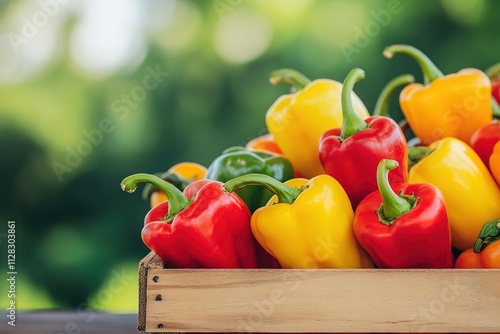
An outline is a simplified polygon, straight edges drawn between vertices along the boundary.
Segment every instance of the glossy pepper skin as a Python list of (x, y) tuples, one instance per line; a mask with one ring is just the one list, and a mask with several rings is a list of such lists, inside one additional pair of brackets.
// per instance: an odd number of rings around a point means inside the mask
[(139, 183), (147, 182), (151, 183), (166, 193), (169, 200), (161, 203), (155, 207), (147, 214), (142, 232), (142, 238), (145, 244), (161, 258), (168, 267), (177, 268), (257, 268), (255, 241), (250, 230), (250, 212), (242, 200), (235, 194), (229, 194), (223, 190), (222, 182), (204, 180), (196, 181), (187, 187), (183, 193), (172, 185), (155, 176), (147, 174), (135, 174), (124, 179), (121, 185), (124, 191), (133, 192)]
[[(298, 89), (297, 93), (284, 95), (277, 99), (267, 112), (266, 117), (266, 124), (269, 131), (274, 137), (283, 153), (303, 177), (310, 178), (325, 173), (318, 157), (318, 143), (322, 134), (329, 129), (339, 127), (342, 121), (341, 98), (342, 84), (334, 80), (320, 79), (311, 82), (305, 77), (290, 69), (284, 69), (272, 73), (270, 81), (274, 84), (284, 82), (292, 83)], [(369, 113), (360, 99), (352, 92), (353, 110), (363, 119), (369, 117)]]
[[(221, 156), (217, 157), (209, 167), (206, 174), (206, 178), (209, 179), (224, 182), (239, 176), (251, 173), (259, 173), (268, 175), (280, 181), (285, 181), (294, 178), (294, 170), (289, 160), (285, 157), (260, 151), (251, 151), (241, 147), (232, 147), (224, 151)], [(236, 192), (244, 201), (252, 212), (258, 208), (265, 205), (272, 195), (272, 193), (263, 188), (248, 188), (239, 190)]]
[(470, 248), (461, 253), (457, 259), (455, 264), (455, 268), (475, 268), (479, 269), (483, 268), (492, 269), (500, 269), (500, 219), (498, 218), (487, 222), (483, 227), (473, 248)]
[(373, 116), (363, 120), (358, 117), (352, 111), (352, 106), (350, 102), (350, 93), (355, 83), (364, 77), (364, 71), (360, 69), (355, 69), (350, 72), (345, 81), (342, 96), (342, 106), (344, 115), (342, 127), (330, 130), (322, 136), (319, 147), (319, 154), (320, 160), (327, 174), (338, 180), (350, 198), (354, 209), (362, 199), (377, 189), (376, 175), (378, 164), (382, 158), (389, 158), (398, 161), (399, 167), (390, 175), (391, 183), (407, 181), (408, 172), (407, 147), (405, 136), (396, 122), (390, 118), (382, 116)]
[(452, 238), (452, 243), (455, 248), (462, 250), (472, 247), (481, 228), (485, 222), (496, 217), (500, 217), (500, 191), (495, 181), (477, 154), (465, 143), (455, 138), (448, 137), (435, 142), (427, 147), (420, 147), (410, 148), (409, 158), (419, 152), (418, 162), (409, 170), (409, 183), (428, 183), (437, 187), (442, 193), (445, 200)]
[(249, 141), (245, 146), (246, 149), (252, 151), (262, 151), (274, 154), (283, 155), (283, 153), (277, 144), (272, 134), (265, 134)]
[(230, 192), (241, 187), (252, 186), (263, 186), (273, 191), (276, 195), (268, 202), (267, 206), (260, 208), (253, 213), (251, 220), (252, 231), (259, 244), (279, 261), (283, 268), (369, 268), (373, 266), (372, 262), (356, 241), (352, 229), (353, 212), (348, 197), (338, 182), (330, 176), (323, 174), (309, 180), (303, 179), (295, 179), (282, 183), (265, 175), (255, 174), (249, 174), (232, 180), (225, 183), (224, 188)]
[(415, 135), (421, 139), (423, 145), (428, 145), (437, 140), (447, 137), (455, 137), (469, 144), (473, 132), (492, 121), (491, 82), (485, 73), (476, 69), (465, 69), (454, 74), (444, 75), (420, 50), (408, 45), (391, 45), (384, 50), (384, 55), (389, 58), (398, 53), (403, 53), (415, 59), (423, 70), (425, 85), (416, 83), (406, 86), (400, 94), (400, 105), (404, 115)]
[(500, 139), (500, 124), (498, 120), (493, 120), (492, 122), (482, 127), (475, 131), (471, 138), (470, 143), (471, 148), (477, 153), (483, 162), (488, 168), (489, 164), (489, 158), (493, 152), (493, 148)]
[(388, 172), (397, 167), (398, 163), (394, 160), (383, 159), (379, 162), (377, 179), (379, 190), (372, 193), (362, 200), (356, 209), (353, 227), (356, 238), (379, 268), (452, 268), (451, 236), (443, 197), (440, 191), (434, 186), (427, 184), (417, 184), (399, 183), (390, 185), (388, 179)]
[(500, 140), (493, 146), (493, 151), (489, 158), (489, 168), (491, 172), (491, 173), (499, 186), (500, 186)]
[[(162, 179), (172, 184), (182, 191), (191, 183), (204, 178), (207, 170), (205, 167), (199, 164), (191, 162), (183, 162), (176, 164), (170, 168), (164, 173), (158, 176)], [(152, 208), (162, 202), (167, 200), (166, 194), (162, 191), (148, 183), (144, 188), (143, 193), (143, 198), (150, 201), (150, 207)]]

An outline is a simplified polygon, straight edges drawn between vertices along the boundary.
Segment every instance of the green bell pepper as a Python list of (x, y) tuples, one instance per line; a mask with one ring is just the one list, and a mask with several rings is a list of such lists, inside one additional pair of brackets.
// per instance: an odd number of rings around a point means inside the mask
[[(256, 173), (268, 175), (282, 182), (286, 181), (294, 177), (294, 171), (290, 162), (287, 158), (267, 152), (257, 152), (248, 150), (243, 147), (236, 146), (224, 150), (222, 154), (214, 160), (207, 170), (206, 179), (215, 180), (222, 182), (228, 181), (236, 177), (252, 173)], [(262, 187), (248, 187), (236, 190), (236, 192), (244, 201), (252, 212), (258, 208), (265, 206), (269, 199), (272, 197), (273, 193)]]

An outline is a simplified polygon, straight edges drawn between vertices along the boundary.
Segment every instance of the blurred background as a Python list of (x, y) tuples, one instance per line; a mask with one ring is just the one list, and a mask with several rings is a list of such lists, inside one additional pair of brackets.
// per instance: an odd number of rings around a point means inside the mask
[[(421, 82), (422, 76), (415, 62), (402, 56), (387, 61), (382, 55), (383, 48), (394, 43), (412, 44), (426, 53), (445, 74), (467, 67), (486, 68), (500, 60), (499, 24), (500, 2), (491, 0), (433, 1), (383, 0), (273, 0), (213, 0), (208, 1), (168, 0), (42, 0), (38, 1), (0, 0), (0, 177), (2, 188), (0, 195), (0, 247), (6, 255), (7, 220), (16, 220), (17, 310), (57, 308), (93, 309), (117, 312), (135, 312), (137, 308), (137, 263), (149, 252), (140, 239), (143, 218), (150, 206), (138, 194), (130, 195), (120, 191), (119, 182), (127, 175), (138, 172), (161, 172), (178, 162), (191, 161), (207, 166), (227, 147), (245, 144), (248, 140), (266, 133), (264, 115), (276, 98), (289, 91), (290, 87), (269, 85), (268, 76), (273, 69), (293, 67), (311, 78), (330, 78), (341, 81), (352, 68), (361, 66), (366, 72), (366, 79), (356, 85), (356, 92), (371, 111), (382, 87), (397, 74), (412, 73)], [(390, 109), (395, 118), (402, 117), (395, 98)], [(3, 308), (9, 302), (2, 283), (0, 294)], [(6, 256), (1, 259), (3, 269)]]

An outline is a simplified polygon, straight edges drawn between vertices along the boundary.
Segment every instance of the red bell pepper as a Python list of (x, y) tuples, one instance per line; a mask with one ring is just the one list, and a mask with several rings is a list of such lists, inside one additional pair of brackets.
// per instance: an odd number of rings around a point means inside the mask
[(202, 180), (196, 181), (187, 187), (183, 193), (172, 185), (153, 175), (147, 174), (135, 174), (124, 179), (121, 185), (122, 189), (128, 192), (134, 192), (139, 183), (149, 182), (166, 193), (168, 200), (157, 205), (146, 215), (142, 236), (144, 243), (162, 259), (167, 266), (175, 268), (257, 268), (255, 242), (250, 227), (250, 210), (236, 194), (229, 194), (223, 190), (223, 183), (216, 181)]
[(491, 123), (484, 126), (475, 131), (470, 140), (470, 145), (473, 149), (479, 156), (485, 165), (485, 166), (489, 166), (489, 158), (492, 154), (494, 145), (500, 140), (500, 122), (497, 120), (493, 120)]
[(319, 154), (320, 160), (327, 174), (333, 177), (342, 185), (349, 197), (353, 208), (366, 196), (377, 189), (376, 174), (379, 161), (383, 158), (395, 159), (400, 165), (391, 176), (391, 182), (405, 182), (408, 177), (407, 143), (404, 134), (396, 122), (390, 118), (382, 116), (373, 116), (363, 120), (354, 112), (351, 99), (351, 95), (354, 84), (364, 77), (364, 71), (360, 69), (353, 69), (344, 81), (341, 100), (342, 104), (343, 121), (341, 128), (332, 129), (324, 133), (320, 140)]
[(455, 268), (487, 268), (491, 269), (493, 268), (500, 269), (500, 219), (496, 218), (487, 222), (482, 228), (478, 236), (478, 238), (473, 248), (467, 249), (459, 255), (455, 264)]
[(358, 241), (371, 257), (374, 263), (380, 268), (452, 268), (451, 236), (443, 197), (440, 191), (434, 186), (427, 184), (390, 183), (388, 179), (389, 171), (397, 168), (398, 164), (395, 160), (388, 160), (384, 159), (379, 162), (376, 178), (379, 190), (372, 193), (360, 202), (356, 210), (353, 225), (353, 230)]

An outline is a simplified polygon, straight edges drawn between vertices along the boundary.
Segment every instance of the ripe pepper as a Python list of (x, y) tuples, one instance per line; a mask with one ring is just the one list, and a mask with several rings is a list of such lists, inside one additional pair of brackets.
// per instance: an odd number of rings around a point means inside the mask
[(321, 138), (319, 149), (319, 156), (327, 174), (338, 180), (350, 198), (353, 209), (366, 196), (377, 189), (376, 174), (379, 161), (383, 158), (389, 158), (398, 161), (399, 166), (391, 175), (391, 182), (405, 182), (408, 176), (407, 143), (403, 133), (396, 122), (390, 118), (382, 116), (373, 116), (363, 120), (354, 113), (350, 97), (354, 84), (364, 77), (364, 71), (360, 69), (354, 69), (349, 74), (344, 82), (342, 94), (342, 106), (343, 118), (342, 127), (326, 131)]
[(419, 161), (409, 170), (409, 183), (428, 183), (437, 187), (442, 193), (445, 200), (452, 238), (452, 243), (455, 248), (462, 250), (472, 247), (481, 228), (486, 221), (500, 216), (500, 191), (495, 181), (477, 154), (465, 143), (458, 139), (449, 137), (435, 142), (427, 147), (410, 147), (409, 152), (410, 157), (418, 153), (418, 157), (409, 159)]
[(283, 155), (283, 153), (277, 144), (272, 134), (265, 134), (249, 141), (245, 146), (246, 149), (252, 151), (262, 151), (271, 153), (276, 154)]
[(372, 262), (356, 241), (352, 229), (353, 212), (348, 198), (341, 186), (336, 180), (325, 174), (317, 176), (309, 180), (298, 178), (282, 183), (268, 176), (260, 174), (249, 174), (229, 181), (224, 184), (224, 188), (229, 192), (239, 188), (253, 185), (262, 186), (272, 191), (275, 195), (269, 201), (267, 206), (257, 209), (252, 216), (251, 221), (252, 232), (257, 240), (264, 249), (277, 259), (283, 268), (367, 268), (373, 266)]
[(485, 223), (478, 236), (478, 238), (473, 248), (470, 248), (461, 253), (457, 259), (455, 264), (455, 268), (493, 268), (500, 269), (500, 219), (496, 218)]
[[(278, 145), (285, 155), (302, 176), (310, 178), (325, 172), (318, 158), (318, 143), (321, 135), (326, 131), (333, 128), (339, 127), (342, 121), (341, 98), (342, 84), (333, 80), (319, 79), (312, 82), (297, 72), (289, 69), (284, 69), (272, 72), (270, 80), (273, 84), (284, 82), (293, 84), (298, 91), (293, 94), (284, 95), (277, 99), (267, 112), (266, 117), (266, 124), (269, 131), (274, 137)], [(369, 113), (360, 99), (352, 92), (352, 98), (355, 112), (363, 119), (369, 117)]]
[(498, 185), (500, 186), (500, 140), (493, 146), (493, 151), (489, 158), (489, 166), (491, 173), (495, 179)]
[(479, 128), (491, 122), (492, 116), (491, 84), (486, 74), (478, 69), (464, 69), (455, 74), (444, 75), (432, 62), (428, 57), (419, 50), (409, 45), (391, 45), (384, 50), (384, 55), (389, 58), (398, 53), (403, 53), (415, 59), (423, 71), (425, 86), (418, 83), (411, 84), (405, 87), (400, 95), (400, 105), (404, 115), (415, 135), (421, 139), (423, 145), (428, 145), (437, 140), (447, 137), (454, 137), (469, 143), (472, 134)]
[(353, 228), (356, 238), (379, 268), (452, 268), (451, 236), (443, 197), (440, 191), (434, 186), (427, 184), (410, 184), (406, 183), (390, 184), (388, 178), (389, 171), (397, 168), (398, 164), (395, 160), (382, 159), (378, 165), (377, 176), (378, 191), (373, 192), (360, 202), (355, 213)]
[(493, 152), (493, 148), (500, 139), (500, 122), (497, 120), (493, 120), (492, 122), (476, 130), (472, 136), (470, 141), (470, 145), (479, 156), (483, 162), (488, 168), (489, 162), (490, 157)]
[(147, 174), (135, 174), (124, 179), (121, 184), (123, 191), (134, 192), (139, 183), (149, 182), (166, 193), (169, 200), (161, 203), (153, 208), (146, 216), (145, 223), (142, 233), (142, 238), (145, 244), (161, 258), (167, 266), (174, 268), (257, 268), (255, 241), (250, 230), (250, 212), (242, 200), (235, 194), (229, 194), (223, 190), (222, 182), (202, 180), (196, 181), (187, 187), (183, 193), (172, 185), (153, 175)]
[[(205, 167), (199, 164), (191, 162), (182, 162), (173, 166), (163, 174), (157, 176), (166, 181), (172, 184), (182, 191), (191, 183), (204, 178), (207, 170)], [(147, 184), (144, 188), (142, 195), (145, 200), (149, 199), (151, 208), (162, 202), (167, 200), (166, 194), (150, 184)]]
[[(222, 155), (216, 158), (209, 167), (206, 174), (206, 178), (209, 179), (224, 182), (239, 176), (251, 173), (259, 173), (268, 175), (280, 181), (285, 181), (294, 177), (294, 170), (289, 160), (285, 157), (260, 151), (250, 151), (242, 147), (232, 147), (225, 150)], [(272, 193), (262, 188), (250, 188), (238, 190), (237, 193), (244, 201), (252, 212), (258, 208), (265, 205), (272, 195)]]

